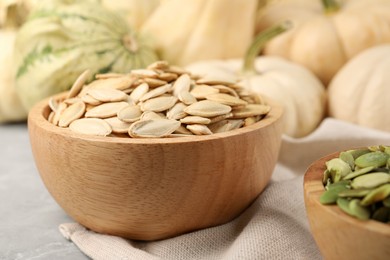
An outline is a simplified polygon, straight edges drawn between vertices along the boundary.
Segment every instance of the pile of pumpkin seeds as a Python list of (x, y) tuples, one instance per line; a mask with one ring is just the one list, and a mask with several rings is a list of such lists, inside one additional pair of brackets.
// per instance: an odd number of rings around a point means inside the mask
[(332, 159), (326, 162), (326, 169), (323, 176), (323, 182), (326, 191), (321, 196), (319, 201), (323, 204), (337, 204), (340, 209), (352, 216), (363, 220), (372, 219), (386, 223), (390, 223), (390, 146), (379, 145), (368, 147), (364, 149), (349, 150), (340, 153), (338, 158)]
[(70, 90), (66, 98), (61, 100), (50, 99), (49, 104), (51, 112), (47, 120), (56, 126), (68, 128), (79, 133), (102, 136), (131, 137), (135, 138), (144, 137), (176, 137), (192, 135), (206, 135), (228, 131), (253, 124), (260, 120), (267, 115), (271, 108), (262, 99), (259, 95), (248, 91), (234, 82), (227, 79), (195, 76), (182, 68), (170, 65), (164, 61), (159, 61), (150, 65), (145, 69), (132, 70), (129, 74), (121, 74), (111, 73), (95, 75), (95, 80), (88, 84), (86, 82), (89, 75), (88, 70), (81, 74)]

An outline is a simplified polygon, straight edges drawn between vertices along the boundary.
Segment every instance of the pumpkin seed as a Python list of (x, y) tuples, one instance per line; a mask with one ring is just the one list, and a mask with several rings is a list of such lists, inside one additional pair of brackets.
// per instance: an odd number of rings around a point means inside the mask
[(143, 82), (148, 84), (149, 86), (149, 87), (153, 88), (162, 86), (167, 84), (167, 81), (166, 81), (159, 79), (149, 78), (145, 78), (144, 77)]
[(349, 164), (350, 168), (353, 170), (355, 168), (355, 164), (354, 160), (355, 160), (351, 153), (345, 152), (341, 152), (339, 156), (339, 158)]
[(79, 76), (73, 84), (68, 93), (67, 98), (68, 99), (74, 97), (76, 97), (80, 92), (87, 80), (90, 75), (90, 70), (87, 69), (81, 74)]
[(376, 151), (368, 153), (362, 155), (357, 158), (356, 157), (355, 163), (357, 166), (362, 167), (362, 168), (371, 166), (378, 167), (385, 166), (389, 157), (389, 155), (383, 152), (379, 151)]
[(54, 125), (58, 125), (60, 118), (62, 114), (67, 107), (67, 104), (63, 102), (61, 102), (58, 106), (53, 117), (53, 120), (52, 121)]
[(124, 102), (114, 102), (110, 103), (104, 103), (95, 107), (91, 109), (85, 113), (85, 117), (90, 118), (100, 118), (102, 119), (111, 117), (116, 116), (119, 111), (124, 108), (128, 106), (128, 103)]
[(124, 76), (122, 75), (124, 74), (116, 73), (106, 73), (102, 74), (96, 74), (95, 77), (97, 79), (101, 79), (116, 78)]
[(381, 186), (376, 188), (371, 191), (364, 197), (362, 201), (362, 205), (366, 205), (364, 206), (370, 205), (379, 201), (381, 201), (390, 196), (390, 184), (385, 184)]
[(180, 118), (180, 122), (184, 124), (203, 124), (201, 125), (209, 124), (211, 120), (208, 118), (197, 116), (187, 116), (181, 119)]
[(327, 168), (331, 175), (332, 180), (333, 182), (337, 182), (341, 180), (344, 177), (351, 172), (351, 169), (348, 163), (339, 158), (334, 158), (327, 162), (326, 163)]
[(191, 115), (197, 116), (208, 117), (213, 117), (229, 113), (231, 111), (231, 107), (226, 105), (221, 104), (213, 101), (203, 100), (192, 104), (184, 109), (185, 112)]
[(151, 111), (146, 111), (142, 113), (140, 120), (152, 120), (165, 119), (165, 118), (164, 114), (160, 113), (158, 113)]
[(227, 120), (222, 120), (217, 122), (208, 125), (208, 127), (213, 133), (220, 133), (229, 131), (232, 127), (231, 123)]
[(132, 124), (129, 129), (128, 132), (131, 137), (165, 137), (172, 133), (180, 127), (180, 122), (176, 121), (177, 120), (165, 119), (162, 119), (158, 120), (144, 120), (138, 121)]
[(187, 93), (190, 89), (191, 83), (191, 79), (189, 75), (187, 74), (183, 74), (177, 79), (173, 85), (173, 95), (177, 97), (178, 97), (179, 93), (183, 91), (187, 91)]
[(366, 220), (370, 218), (370, 213), (369, 209), (361, 205), (359, 199), (352, 199), (349, 204), (349, 207), (351, 214), (359, 219)]
[(176, 120), (181, 119), (187, 116), (187, 113), (183, 111), (187, 106), (184, 104), (180, 102), (178, 103), (176, 103), (172, 108), (167, 111), (166, 117), (169, 119), (174, 119)]
[(374, 173), (366, 174), (355, 178), (352, 180), (351, 185), (354, 189), (363, 188), (374, 188), (383, 184), (390, 182), (390, 175), (387, 173), (380, 172), (376, 172)]
[(375, 168), (374, 166), (371, 166), (367, 167), (357, 170), (353, 172), (348, 173), (347, 175), (342, 178), (345, 180), (349, 180), (359, 176), (370, 172), (374, 170)]
[(190, 92), (195, 98), (200, 99), (206, 99), (206, 97), (212, 94), (220, 93), (218, 92), (220, 91), (216, 88), (206, 85), (195, 85), (195, 86)]
[(85, 112), (86, 106), (84, 102), (80, 101), (71, 105), (64, 110), (60, 116), (58, 125), (61, 127), (65, 127), (69, 126), (70, 123), (77, 119), (81, 118)]
[(82, 118), (74, 121), (69, 125), (69, 129), (70, 129), (75, 132), (83, 134), (101, 136), (106, 136), (110, 134), (111, 134), (112, 130), (110, 125), (102, 119), (94, 118)]
[(122, 121), (122, 122), (131, 123), (136, 121), (139, 120), (142, 114), (142, 112), (139, 107), (140, 106), (133, 105), (129, 105), (124, 107), (117, 112), (117, 115), (118, 119)]
[(127, 100), (128, 96), (123, 92), (119, 90), (113, 89), (90, 89), (86, 94), (97, 100), (103, 102), (116, 102), (123, 101)]
[(113, 118), (108, 118), (103, 120), (108, 123), (111, 126), (113, 134), (114, 133), (128, 133), (129, 128), (131, 124), (132, 123), (128, 123), (121, 120), (117, 117), (111, 117)]
[(212, 133), (208, 127), (204, 125), (198, 124), (190, 124), (192, 125), (188, 125), (185, 127), (193, 133), (193, 134), (198, 135), (208, 135), (212, 134)]
[(193, 135), (193, 133), (187, 129), (187, 128), (182, 125), (180, 125), (180, 127), (173, 132), (176, 134), (191, 135)]
[(49, 100), (49, 108), (54, 112), (56, 112), (58, 108), (59, 104), (52, 96)]
[(236, 97), (232, 96), (228, 94), (222, 93), (218, 93), (216, 94), (212, 94), (207, 96), (206, 99), (212, 101), (213, 101), (230, 106), (243, 106), (247, 105), (247, 102)]
[(132, 71), (131, 69), (130, 75), (142, 78), (157, 78), (158, 74), (154, 70), (146, 69), (133, 69)]
[(178, 93), (178, 99), (186, 105), (190, 105), (197, 102), (197, 100), (191, 93), (186, 90), (182, 90), (182, 91)]
[(147, 100), (140, 105), (141, 110), (144, 111), (148, 111), (159, 112), (167, 110), (173, 107), (177, 101), (178, 100), (176, 97), (172, 96), (161, 96), (163, 97), (158, 97), (150, 99)]
[(373, 189), (347, 189), (342, 191), (337, 195), (340, 197), (363, 197), (370, 193), (370, 191)]
[(233, 111), (233, 118), (245, 118), (253, 116), (262, 115), (268, 114), (270, 110), (270, 106), (266, 105), (256, 104), (249, 104), (247, 105), (241, 109), (240, 109)]
[(140, 101), (146, 101), (146, 100), (160, 96), (166, 93), (171, 89), (172, 85), (170, 84), (166, 84), (166, 85), (159, 87), (156, 88), (144, 94), (139, 100)]
[(147, 83), (143, 83), (139, 85), (138, 85), (132, 92), (129, 97), (134, 103), (138, 103), (138, 102), (142, 96), (146, 94), (149, 90), (149, 85)]
[(149, 70), (162, 69), (162, 70), (170, 68), (169, 67), (169, 63), (166, 61), (157, 61), (147, 66), (148, 71)]
[(86, 94), (82, 96), (81, 99), (84, 103), (89, 104), (95, 106), (102, 104), (102, 102), (98, 100), (87, 94)]
[(167, 72), (163, 72), (165, 73), (162, 73), (158, 75), (158, 79), (166, 81), (166, 82), (170, 82), (176, 80), (178, 78), (177, 74)]

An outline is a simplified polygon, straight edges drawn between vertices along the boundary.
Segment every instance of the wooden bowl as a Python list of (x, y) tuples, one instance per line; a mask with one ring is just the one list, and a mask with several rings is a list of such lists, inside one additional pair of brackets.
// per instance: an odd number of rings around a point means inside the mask
[(390, 225), (373, 220), (366, 221), (357, 219), (346, 214), (335, 205), (324, 205), (320, 203), (319, 199), (321, 195), (325, 190), (322, 182), (323, 171), (326, 169), (325, 162), (339, 156), (339, 152), (336, 152), (320, 159), (310, 165), (304, 177), (304, 197), (307, 215), (312, 233), (315, 240), (324, 259), (350, 260), (362, 260), (373, 259), (378, 260), (390, 258)]
[(187, 232), (226, 223), (237, 216), (254, 201), (268, 183), (276, 163), (281, 142), (282, 128), (282, 108), (271, 102), (271, 112), (262, 120), (250, 126), (223, 133), (204, 136), (144, 139), (90, 136), (74, 133), (70, 129), (57, 127), (46, 121), (49, 113), (48, 98), (35, 106), (29, 113), (28, 125), (33, 155), (42, 180), (53, 197), (69, 216), (81, 224), (94, 231), (139, 240), (153, 240), (167, 238)]

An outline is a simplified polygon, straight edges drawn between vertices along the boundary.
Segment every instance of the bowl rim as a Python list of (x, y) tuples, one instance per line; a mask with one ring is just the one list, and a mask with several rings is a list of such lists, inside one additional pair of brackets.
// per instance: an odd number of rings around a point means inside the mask
[[(336, 205), (324, 205), (319, 201), (320, 195), (326, 190), (322, 182), (322, 175), (325, 169), (325, 162), (331, 159), (338, 157), (341, 152), (353, 149), (361, 149), (367, 147), (357, 147), (335, 152), (322, 157), (312, 163), (308, 168), (304, 175), (304, 179), (303, 181), (305, 197), (307, 196), (307, 200), (311, 200), (324, 211), (343, 222), (345, 222), (351, 225), (390, 237), (390, 225), (382, 222), (370, 219), (368, 220), (361, 220), (348, 215), (343, 211)], [(305, 203), (306, 211), (307, 215), (309, 215), (307, 207), (306, 198)]]
[(89, 135), (73, 132), (68, 128), (64, 128), (51, 124), (44, 115), (45, 111), (48, 111), (49, 107), (49, 101), (51, 98), (58, 99), (64, 98), (69, 91), (65, 91), (42, 100), (33, 106), (28, 115), (28, 125), (33, 123), (37, 126), (49, 132), (66, 137), (71, 138), (94, 142), (130, 144), (175, 144), (208, 141), (217, 140), (230, 137), (242, 135), (273, 125), (276, 122), (283, 119), (284, 114), (284, 110), (282, 105), (268, 98), (264, 98), (271, 107), (270, 112), (262, 119), (254, 124), (237, 129), (221, 133), (217, 133), (210, 135), (172, 137), (168, 138), (139, 138), (107, 136), (97, 136)]

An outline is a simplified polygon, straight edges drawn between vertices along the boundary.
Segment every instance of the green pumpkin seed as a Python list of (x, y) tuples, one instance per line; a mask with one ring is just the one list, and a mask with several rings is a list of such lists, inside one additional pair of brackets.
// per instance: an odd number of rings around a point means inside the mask
[(368, 149), (358, 149), (356, 150), (348, 150), (347, 153), (349, 153), (354, 157), (352, 158), (356, 159), (362, 155), (367, 154), (365, 153), (369, 153), (372, 152)]
[(339, 197), (338, 194), (343, 191), (347, 189), (349, 189), (344, 185), (339, 185), (329, 189), (322, 194), (320, 198), (320, 203), (325, 204), (335, 204)]
[(351, 153), (347, 152), (341, 152), (339, 156), (340, 159), (349, 164), (350, 168), (353, 169), (354, 169), (355, 165), (354, 159), (355, 160)]
[(345, 198), (338, 198), (336, 202), (339, 208), (349, 215), (354, 216), (352, 211), (351, 211), (349, 206), (350, 202), (351, 201)]
[(358, 157), (355, 161), (355, 164), (360, 167), (362, 167), (362, 168), (371, 166), (378, 167), (385, 166), (389, 158), (389, 154), (379, 151), (375, 151), (373, 152), (367, 153)]
[(339, 158), (334, 158), (327, 162), (326, 163), (327, 168), (328, 170), (331, 174), (332, 180), (333, 182), (337, 182), (341, 180), (341, 179), (352, 171), (348, 163)]
[(385, 184), (375, 189), (370, 192), (363, 198), (362, 203), (364, 206), (370, 205), (379, 201), (381, 201), (388, 197), (390, 194), (390, 184)]
[(330, 172), (326, 169), (323, 174), (322, 182), (325, 187), (327, 185), (329, 180), (330, 180), (331, 176)]
[(372, 189), (347, 189), (342, 191), (337, 195), (340, 197), (363, 197), (370, 193), (371, 190), (372, 192)]
[(349, 204), (349, 209), (353, 216), (357, 217), (359, 219), (366, 220), (370, 218), (370, 210), (367, 208), (361, 205), (360, 200), (358, 199), (352, 199)]
[(390, 176), (388, 173), (380, 172), (376, 172), (374, 173), (367, 174), (360, 176), (359, 176), (353, 179), (351, 183), (352, 188), (356, 189), (361, 188), (374, 188), (386, 183), (390, 182)]
[(370, 172), (376, 168), (373, 166), (368, 166), (370, 167), (361, 168), (363, 169), (355, 170), (355, 171), (350, 173), (343, 178), (345, 180), (349, 180), (359, 176)]

